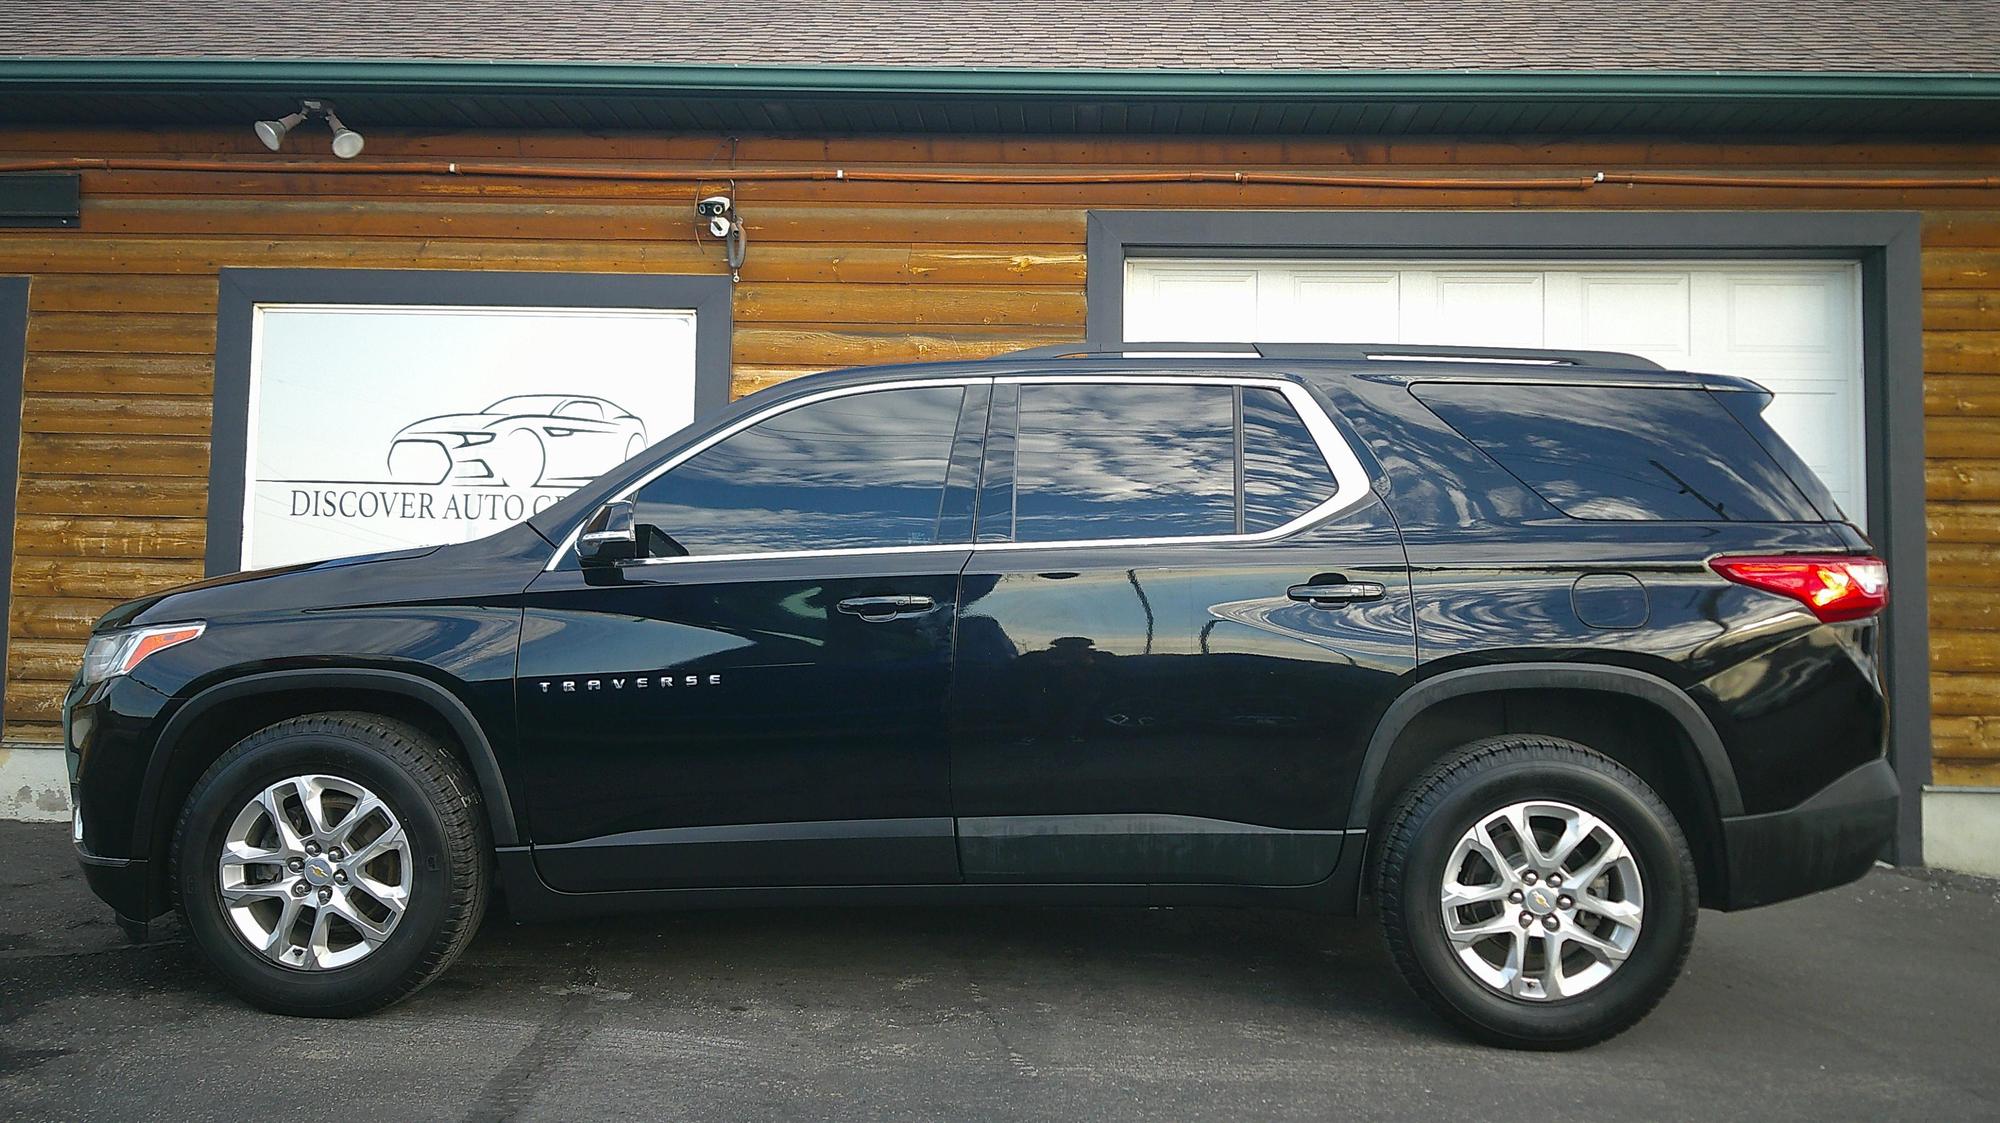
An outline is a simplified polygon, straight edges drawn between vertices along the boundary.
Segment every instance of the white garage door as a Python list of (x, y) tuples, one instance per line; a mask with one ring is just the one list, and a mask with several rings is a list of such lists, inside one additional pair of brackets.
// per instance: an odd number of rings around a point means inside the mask
[(1824, 481), (1850, 518), (1865, 525), (1863, 411), (1858, 267), (1820, 262), (1543, 263), (1290, 261), (1135, 259), (1128, 262), (1125, 301), (1125, 338), (1130, 341), (1353, 342), (1576, 348), (1633, 352), (1670, 368), (1740, 375), (1759, 381), (1777, 395), (1765, 415)]

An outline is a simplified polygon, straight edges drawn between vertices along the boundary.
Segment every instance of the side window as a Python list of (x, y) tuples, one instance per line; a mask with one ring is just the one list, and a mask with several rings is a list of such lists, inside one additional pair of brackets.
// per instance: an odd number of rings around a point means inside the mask
[(556, 412), (558, 416), (596, 420), (603, 420), (604, 414), (602, 406), (596, 402), (581, 400), (574, 400), (561, 405)]
[(635, 497), (635, 522), (658, 529), (648, 539), (671, 544), (650, 553), (674, 553), (673, 544), (693, 556), (780, 551), (925, 545), (936, 542), (948, 467), (964, 395), (962, 386), (878, 390), (828, 399), (791, 409), (721, 441), (644, 486)]
[(1021, 384), (1015, 462), (1015, 542), (1227, 535), (1237, 532), (1234, 395), (1232, 387), (1207, 385), (1091, 384)]
[(1275, 529), (1311, 510), (1334, 495), (1338, 487), (1325, 457), (1290, 401), (1280, 391), (1248, 386), (1242, 390), (1244, 531), (1252, 534)]
[(1562, 513), (1577, 519), (1679, 521), (1795, 521), (1816, 519), (1816, 512), (1788, 477), (1723, 405), (1704, 390), (1593, 386), (1559, 386), (1469, 382), (1414, 384), (1410, 391), (1434, 413)]

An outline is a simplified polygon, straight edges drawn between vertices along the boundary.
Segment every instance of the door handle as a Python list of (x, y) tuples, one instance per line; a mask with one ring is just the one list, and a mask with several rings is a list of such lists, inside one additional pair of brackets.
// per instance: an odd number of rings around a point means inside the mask
[(1308, 602), (1317, 607), (1332, 607), (1355, 602), (1381, 599), (1386, 591), (1381, 583), (1361, 581), (1323, 584), (1311, 584), (1291, 586), (1287, 591), (1289, 598), (1296, 601)]
[(867, 622), (881, 622), (925, 614), (934, 610), (937, 604), (931, 597), (915, 595), (891, 595), (847, 598), (838, 602), (837, 607), (840, 612), (856, 616)]

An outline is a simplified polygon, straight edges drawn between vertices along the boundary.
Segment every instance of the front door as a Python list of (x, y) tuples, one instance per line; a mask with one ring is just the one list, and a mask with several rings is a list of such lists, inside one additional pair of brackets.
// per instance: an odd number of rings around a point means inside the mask
[(1255, 380), (1084, 381), (1053, 378), (997, 384), (976, 550), (961, 589), (953, 770), (962, 862), (968, 881), (1300, 885), (1332, 872), (1345, 837), (1345, 813), (1368, 735), (1416, 657), (1406, 567), (1396, 526), (1321, 405), (1302, 388)]
[(976, 381), (843, 392), (788, 408), (707, 447), (638, 488), (632, 497), (645, 556), (610, 569), (581, 569), (567, 558), (528, 589), (517, 689), (536, 866), (552, 887), (571, 891), (712, 886), (934, 883), (958, 880), (949, 798), (947, 712), (959, 574), (965, 562), (987, 384)]

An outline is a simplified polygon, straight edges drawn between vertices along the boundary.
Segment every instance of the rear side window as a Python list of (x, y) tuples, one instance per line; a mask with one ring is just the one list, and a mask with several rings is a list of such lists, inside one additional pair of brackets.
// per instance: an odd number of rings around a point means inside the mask
[(1414, 384), (1410, 390), (1434, 413), (1564, 514), (1578, 519), (1677, 521), (1817, 521), (1818, 515), (1783, 471), (1723, 406), (1704, 390), (1590, 386), (1524, 385), (1468, 382)]
[(1016, 434), (1011, 455), (989, 446), (989, 456), (1011, 464), (1013, 522), (1010, 529), (1005, 490), (987, 499), (979, 530), (981, 541), (1043, 542), (1217, 537), (1273, 531), (1305, 515), (1335, 496), (1339, 487), (1325, 455), (1288, 397), (1274, 388), (1197, 384), (1116, 383), (1026, 383), (1018, 386), (1018, 406), (996, 399), (994, 429)]
[(959, 385), (885, 390), (837, 397), (790, 409), (719, 442), (642, 487), (636, 496), (635, 522), (657, 528), (672, 544), (692, 556), (779, 551), (927, 545), (936, 542), (947, 472), (965, 390)]
[(1027, 384), (1021, 386), (1015, 471), (1015, 542), (1227, 535), (1237, 533), (1233, 387), (1126, 384)]
[(1323, 454), (1290, 402), (1277, 390), (1249, 387), (1242, 389), (1244, 530), (1250, 534), (1274, 529), (1308, 512), (1336, 491), (1336, 482)]

